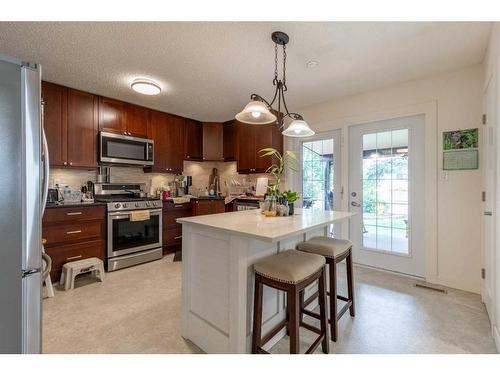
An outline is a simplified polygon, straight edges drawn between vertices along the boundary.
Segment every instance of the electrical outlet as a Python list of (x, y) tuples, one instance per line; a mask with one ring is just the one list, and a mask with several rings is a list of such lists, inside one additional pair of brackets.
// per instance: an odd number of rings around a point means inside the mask
[(441, 176), (442, 180), (447, 181), (448, 179), (448, 172), (444, 171), (443, 170)]

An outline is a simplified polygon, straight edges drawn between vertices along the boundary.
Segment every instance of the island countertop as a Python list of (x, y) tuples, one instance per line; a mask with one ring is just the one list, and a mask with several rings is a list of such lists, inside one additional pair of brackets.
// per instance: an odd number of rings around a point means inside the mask
[(222, 231), (256, 239), (268, 242), (278, 242), (291, 236), (301, 234), (316, 228), (320, 228), (337, 221), (346, 219), (354, 215), (354, 213), (343, 211), (326, 211), (322, 209), (302, 209), (296, 208), (294, 216), (282, 217), (266, 217), (258, 210), (239, 211), (209, 215), (179, 218), (176, 222), (193, 224)]

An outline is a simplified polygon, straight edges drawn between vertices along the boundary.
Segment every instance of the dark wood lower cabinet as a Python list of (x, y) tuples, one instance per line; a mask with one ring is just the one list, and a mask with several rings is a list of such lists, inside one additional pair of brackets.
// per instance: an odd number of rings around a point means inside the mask
[(193, 216), (205, 215), (221, 213), (225, 213), (225, 201), (222, 199), (202, 199), (194, 201), (193, 210)]
[(175, 204), (169, 201), (163, 202), (163, 227), (162, 232), (163, 254), (173, 253), (182, 249), (182, 225), (175, 221), (179, 218), (192, 216), (212, 214), (225, 212), (225, 201), (222, 199), (203, 199), (197, 200), (197, 199), (187, 203), (179, 204)]
[(162, 216), (163, 223), (162, 234), (163, 254), (172, 253), (181, 250), (182, 244), (182, 225), (175, 221), (179, 218), (192, 216), (192, 203), (176, 204), (172, 202), (163, 202), (163, 218)]
[(62, 268), (65, 263), (78, 260), (92, 257), (96, 257), (105, 261), (106, 232), (105, 218), (106, 220), (106, 208), (103, 206), (96, 206), (92, 207), (56, 208), (46, 209), (42, 224), (43, 234), (43, 238), (46, 239), (45, 250), (52, 260), (51, 279), (55, 282), (59, 280)]

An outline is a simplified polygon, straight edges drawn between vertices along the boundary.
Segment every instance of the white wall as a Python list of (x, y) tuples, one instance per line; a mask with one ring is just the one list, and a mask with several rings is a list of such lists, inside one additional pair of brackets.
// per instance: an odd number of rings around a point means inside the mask
[[(483, 65), (478, 65), (463, 69), (405, 83), (312, 106), (298, 110), (317, 132), (341, 128), (343, 136), (343, 184), (345, 192), (349, 191), (347, 183), (348, 169), (348, 144), (347, 133), (348, 126), (360, 122), (368, 122), (387, 118), (426, 112), (426, 178), (428, 197), (437, 201), (429, 202), (433, 212), (428, 212), (426, 216), (427, 234), (435, 239), (429, 239), (427, 247), (435, 247), (428, 251), (427, 277), (429, 281), (460, 289), (480, 293), (481, 228), (482, 211), (481, 200), (481, 170), (448, 172), (448, 179), (442, 179), (442, 131), (469, 128), (481, 128), (483, 74)], [(347, 199), (343, 199), (343, 209), (348, 209)]]
[[(497, 348), (500, 352), (500, 256), (500, 230), (499, 226), (500, 222), (496, 218), (500, 212), (500, 183), (498, 179), (500, 176), (500, 165), (497, 158), (496, 169), (496, 203), (493, 210), (493, 219), (495, 223), (496, 241), (496, 246), (494, 246), (492, 257), (492, 264), (487, 268), (487, 272), (491, 272), (491, 288), (493, 295), (488, 297), (491, 299), (491, 311), (489, 313), (492, 325), (492, 331), (496, 342)], [(495, 107), (499, 109), (500, 89), (499, 81), (500, 63), (500, 25), (495, 23), (491, 33), (487, 52), (485, 60), (484, 89), (490, 80), (496, 80), (496, 93), (492, 93)], [(498, 109), (495, 112), (495, 118), (487, 120), (496, 130), (496, 142), (497, 156), (500, 149), (500, 119)]]

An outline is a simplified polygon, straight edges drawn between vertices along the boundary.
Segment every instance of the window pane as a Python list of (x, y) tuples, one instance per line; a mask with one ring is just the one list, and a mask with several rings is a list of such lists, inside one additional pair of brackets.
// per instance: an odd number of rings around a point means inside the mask
[(392, 251), (397, 252), (397, 253), (408, 254), (408, 234), (407, 230), (401, 229), (393, 229), (392, 236)]
[[(408, 141), (408, 129), (400, 129), (363, 135), (363, 169), (362, 173), (363, 179), (362, 183), (363, 209), (363, 243), (365, 247), (401, 253), (408, 253), (408, 206), (409, 202), (408, 187), (408, 160), (409, 156)], [(376, 247), (372, 244), (375, 238)]]
[(376, 226), (367, 225), (363, 225), (363, 247), (376, 249), (377, 248), (376, 243)]

